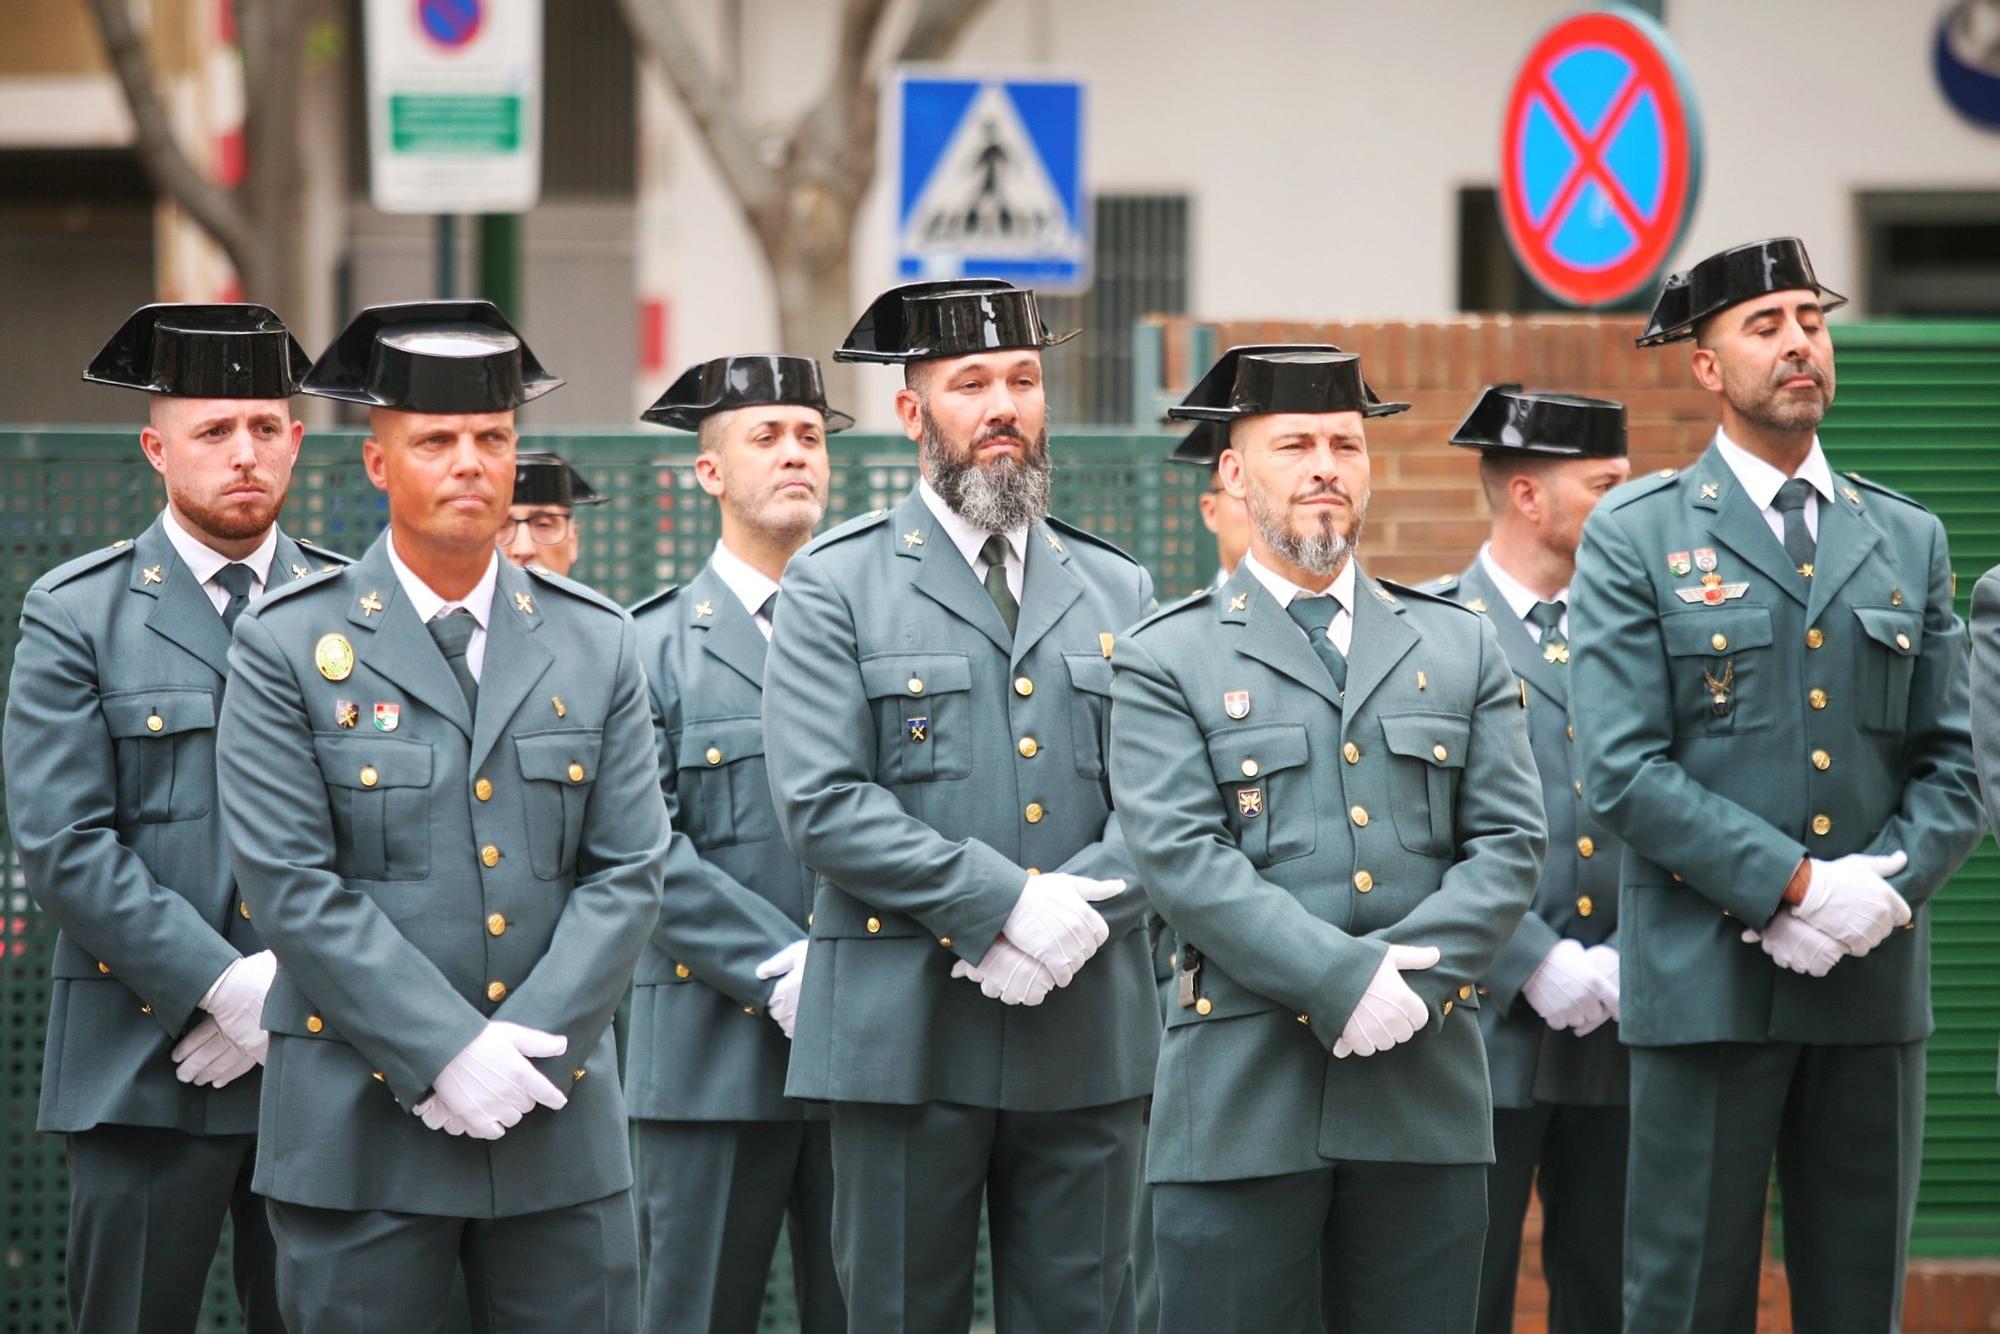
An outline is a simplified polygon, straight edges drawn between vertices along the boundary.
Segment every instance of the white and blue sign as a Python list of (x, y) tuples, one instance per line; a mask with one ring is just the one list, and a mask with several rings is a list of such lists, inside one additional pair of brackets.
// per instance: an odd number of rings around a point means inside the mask
[(1041, 288), (1080, 289), (1089, 282), (1089, 200), (1083, 170), (1084, 85), (1077, 80), (972, 78), (905, 72), (898, 80), (897, 274), (905, 280), (994, 277)]

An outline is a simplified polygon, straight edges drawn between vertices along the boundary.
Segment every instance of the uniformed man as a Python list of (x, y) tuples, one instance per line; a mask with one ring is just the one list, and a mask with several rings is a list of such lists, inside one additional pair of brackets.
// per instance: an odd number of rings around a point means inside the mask
[(357, 564), (270, 598), (239, 624), (219, 741), (222, 796), (243, 896), (281, 963), (262, 1017), (272, 1037), (255, 1189), (268, 1197), (283, 1313), (292, 1333), (437, 1328), (462, 1265), (475, 1330), (631, 1331), (638, 1317), (637, 1249), (625, 1115), (608, 1024), (656, 916), (667, 835), (634, 630), (623, 610), (562, 577), (499, 560), (494, 544), (515, 475), (515, 408), (559, 385), (488, 302), (417, 302), (363, 310), (315, 365), (305, 391), (370, 406), (372, 435), (362, 448), (369, 479), (388, 494), (389, 527)]
[(1204, 467), (1208, 470), (1209, 483), (1197, 502), (1203, 525), (1216, 541), (1219, 567), (1213, 583), (1218, 588), (1233, 574), (1249, 545), (1250, 518), (1242, 502), (1232, 497), (1222, 485), (1219, 468), (1220, 456), (1228, 441), (1227, 429), (1216, 423), (1199, 423), (1176, 444), (1168, 459), (1172, 463)]
[(651, 690), (661, 787), (673, 829), (659, 924), (636, 974), (630, 1112), (636, 1123), (641, 1229), (649, 1260), (643, 1328), (651, 1334), (756, 1334), (770, 1260), (781, 1231), (789, 1227), (796, 1307), (803, 1334), (834, 1334), (847, 1328), (831, 1247), (832, 1167), (825, 1108), (783, 1096), (805, 962), (813, 878), (781, 840), (767, 780), (761, 714), (765, 661), (784, 567), (824, 516), (829, 484), (828, 434), (852, 426), (852, 419), (828, 406), (818, 363), (802, 356), (734, 356), (688, 369), (644, 415), (644, 420), (700, 434), (695, 479), (719, 504), (722, 534), (707, 565), (686, 587), (666, 589), (633, 610)]
[(1165, 610), (1117, 641), (1113, 712), (1112, 789), (1142, 881), (1181, 943), (1177, 1000), (1161, 1050), (1148, 1147), (1164, 1324), (1192, 1330), (1470, 1333), (1473, 1323), (1492, 1125), (1476, 988), (1532, 896), (1543, 852), (1542, 818), (1519, 689), (1488, 620), (1447, 601), (1373, 580), (1353, 559), (1370, 493), (1364, 419), (1403, 409), (1368, 392), (1356, 356), (1314, 345), (1231, 349), (1172, 414), (1231, 423), (1220, 476), (1253, 519), (1250, 550), (1229, 582)]
[(136, 312), (93, 360), (84, 378), (152, 395), (140, 448), (165, 485), (167, 508), (141, 535), (72, 561), (43, 576), (26, 595), (7, 704), (4, 756), (12, 829), (27, 886), (59, 929), (37, 1128), (65, 1135), (71, 1194), (66, 1258), (69, 1316), (78, 1331), (192, 1331), (224, 1219), (234, 1219), (234, 1281), (249, 1330), (279, 1331), (269, 1229), (250, 1187), (263, 1035), (259, 1018), (274, 966), (234, 888), (216, 793), (213, 745), (231, 628), (253, 597), (344, 561), (277, 528), (304, 430), (287, 403), (310, 364), (275, 313), (259, 305), (149, 305)]
[(1617, 928), (1619, 844), (1585, 808), (1570, 752), (1568, 606), (1582, 524), (1601, 496), (1630, 477), (1624, 408), (1615, 402), (1501, 385), (1486, 390), (1449, 441), (1480, 452), (1480, 478), (1493, 518), (1490, 538), (1464, 573), (1441, 580), (1433, 590), (1489, 616), (1513, 670), (1529, 691), (1528, 731), (1540, 779), (1550, 850), (1534, 903), (1486, 973), (1480, 1020), (1493, 1087), (1495, 1161), (1487, 1176), (1488, 1223), (1477, 1326), (1482, 1334), (1503, 1334), (1512, 1329), (1522, 1227), (1532, 1186), (1542, 1201), (1542, 1256), (1552, 1334), (1598, 1334), (1619, 1329), (1626, 1144), (1626, 1061), (1617, 1036), (1619, 962)]
[(1818, 283), (1802, 243), (1781, 237), (1729, 249), (1667, 279), (1640, 345), (1694, 339), (1689, 365), (1722, 414), (1715, 442), (1690, 468), (1645, 479), (1611, 494), (1585, 524), (1572, 609), (1572, 700), (1584, 792), (1593, 813), (1626, 842), (1621, 899), (1621, 1036), (1631, 1050), (1631, 1122), (1624, 1331), (1749, 1331), (1755, 1314), (1767, 1182), (1776, 1153), (1794, 1318), (1801, 1330), (1886, 1330), (1898, 1323), (1922, 1129), (1925, 1036), (1930, 1032), (1928, 902), (1972, 851), (1982, 832), (1969, 746), (1963, 624), (1954, 612), (1945, 530), (1923, 506), (1853, 474), (1835, 477), (1815, 435), (1836, 387), (1826, 313), (1846, 300)]
[(607, 501), (569, 462), (554, 452), (519, 451), (511, 506), (498, 534), (498, 544), (508, 560), (520, 567), (539, 565), (557, 574), (570, 575), (580, 553), (581, 537), (576, 508), (600, 505)]
[(837, 527), (793, 557), (783, 582), (765, 692), (766, 750), (781, 829), (818, 879), (787, 1092), (831, 1103), (836, 1260), (852, 1326), (867, 1331), (964, 1331), (970, 1322), (981, 1203), (987, 1201), (999, 1331), (1131, 1331), (1134, 1295), (1129, 1245), (1141, 1126), (1159, 1030), (1140, 894), (1104, 776), (1112, 635), (1150, 608), (1149, 576), (1108, 543), (1047, 517), (1050, 474), (1041, 349), (1051, 345), (1032, 292), (994, 281), (916, 283), (883, 294), (852, 330), (836, 359), (904, 364), (897, 417), (919, 451), (920, 485), (897, 506)]

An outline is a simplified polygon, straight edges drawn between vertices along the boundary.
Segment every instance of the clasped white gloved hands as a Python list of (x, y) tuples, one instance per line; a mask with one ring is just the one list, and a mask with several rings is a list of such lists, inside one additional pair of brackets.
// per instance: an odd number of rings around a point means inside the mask
[(1003, 935), (998, 937), (976, 966), (962, 959), (956, 961), (950, 975), (954, 978), (967, 978), (979, 984), (984, 995), (1010, 1005), (1039, 1005), (1058, 984), (1054, 974), (1038, 960), (1016, 946)]
[(1428, 1007), (1401, 977), (1403, 971), (1428, 969), (1440, 961), (1440, 951), (1434, 946), (1391, 945), (1331, 1050), (1335, 1059), (1355, 1055), (1366, 1057), (1408, 1041), (1429, 1021)]
[(799, 998), (805, 972), (808, 941), (801, 938), (760, 963), (754, 973), (758, 979), (776, 981), (766, 1003), (767, 1013), (789, 1040), (794, 1034)]
[(1611, 1020), (1618, 1023), (1622, 1019), (1619, 996), (1621, 967), (1618, 949), (1608, 943), (1589, 946), (1584, 952), (1586, 957), (1597, 969), (1599, 995), (1606, 1005)]
[(1613, 977), (1609, 987), (1597, 960), (1580, 942), (1566, 937), (1560, 940), (1523, 984), (1520, 993), (1553, 1030), (1573, 1030), (1578, 1037), (1587, 1035), (1615, 1016), (1616, 1006), (1615, 975), (1617, 963), (1615, 950), (1610, 951)]
[(225, 968), (198, 1003), (207, 1014), (176, 1045), (171, 1055), (177, 1064), (176, 1075), (181, 1082), (220, 1088), (264, 1061), (268, 1048), (268, 1036), (261, 1023), (262, 1010), (278, 964), (271, 950), (235, 959)]
[(1109, 928), (1092, 904), (1112, 898), (1126, 890), (1125, 880), (1098, 880), (1060, 872), (1028, 876), (1018, 900), (1003, 925), (1002, 935), (1020, 950), (1036, 959), (1050, 971), (1058, 987), (1065, 986), (1108, 938)]
[(556, 1110), (566, 1107), (567, 1097), (529, 1061), (561, 1055), (567, 1050), (567, 1037), (504, 1021), (490, 1021), (436, 1076), (433, 1094), (411, 1109), (431, 1129), (488, 1140), (498, 1139), (537, 1104)]
[(1808, 864), (1808, 887), (1799, 905), (1782, 905), (1763, 930), (1745, 929), (1740, 936), (1745, 943), (1759, 943), (1778, 966), (1814, 977), (1824, 977), (1844, 955), (1863, 956), (1895, 929), (1911, 921), (1911, 908), (1885, 878), (1900, 872), (1907, 864), (1906, 853), (1899, 851), (1886, 855), (1851, 854), (1829, 862), (1811, 858)]

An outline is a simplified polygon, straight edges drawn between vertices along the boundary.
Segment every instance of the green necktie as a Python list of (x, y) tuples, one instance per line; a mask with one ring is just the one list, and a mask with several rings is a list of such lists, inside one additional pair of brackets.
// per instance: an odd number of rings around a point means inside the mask
[(231, 562), (223, 567), (212, 576), (213, 582), (228, 592), (229, 598), (221, 612), (222, 619), (226, 630), (232, 630), (237, 619), (248, 604), (250, 591), (255, 581), (254, 571), (242, 562)]
[(1792, 478), (1781, 486), (1773, 502), (1782, 519), (1782, 542), (1790, 562), (1801, 576), (1810, 578), (1816, 549), (1816, 542), (1806, 524), (1804, 510), (1812, 494), (1811, 483), (1802, 478)]
[(476, 620), (468, 610), (461, 607), (429, 621), (428, 629), (456, 679), (470, 709), (475, 708), (478, 684), (469, 667), (467, 651), (473, 631), (477, 628)]
[(1330, 640), (1329, 629), (1331, 620), (1341, 611), (1341, 603), (1330, 594), (1306, 597), (1294, 597), (1287, 606), (1287, 613), (1306, 633), (1310, 644), (1323, 663), (1337, 690), (1344, 692), (1347, 675), (1347, 658)]
[(1562, 618), (1566, 610), (1566, 604), (1559, 601), (1537, 601), (1527, 612), (1526, 619), (1541, 629), (1540, 643), (1544, 660), (1555, 665), (1566, 666), (1570, 659), (1569, 645), (1560, 628)]
[(1004, 536), (995, 533), (987, 538), (980, 550), (980, 556), (987, 564), (988, 568), (984, 578), (984, 586), (999, 612), (1011, 636), (1015, 631), (1018, 622), (1019, 606), (1008, 585), (1006, 566), (1008, 545)]

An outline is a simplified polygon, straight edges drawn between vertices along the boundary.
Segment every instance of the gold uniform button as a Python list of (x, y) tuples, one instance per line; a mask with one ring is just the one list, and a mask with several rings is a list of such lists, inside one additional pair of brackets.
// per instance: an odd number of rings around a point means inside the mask
[(1017, 745), (1018, 753), (1024, 758), (1032, 758), (1038, 753), (1039, 747), (1037, 740), (1031, 735), (1020, 739)]
[(149, 731), (157, 733), (163, 730), (164, 724), (163, 718), (157, 714), (152, 714), (147, 717), (145, 725)]
[(239, 901), (238, 910), (241, 917), (247, 921), (251, 915), (250, 909), (246, 901)]
[(567, 776), (572, 783), (580, 783), (585, 777), (585, 769), (580, 763), (572, 762), (567, 767)]
[(1357, 892), (1365, 894), (1370, 892), (1374, 886), (1374, 881), (1371, 873), (1365, 870), (1354, 872), (1352, 882)]
[(492, 783), (489, 779), (482, 777), (475, 782), (474, 789), (474, 794), (477, 800), (484, 802), (489, 801), (494, 793), (494, 788)]
[(1358, 827), (1365, 827), (1369, 822), (1369, 814), (1365, 808), (1358, 804), (1351, 807), (1349, 814), (1354, 825)]
[(754, 1006), (745, 1006), (742, 1011), (749, 1016), (755, 1017), (758, 1012)]
[(1897, 633), (1895, 641), (1899, 649), (1908, 651), (1912, 645), (1906, 633)]
[(1831, 758), (1828, 752), (1822, 749), (1816, 749), (1811, 754), (1810, 758), (1813, 765), (1817, 770), (1825, 771), (1831, 767)]
[(925, 688), (924, 683), (921, 678), (913, 676), (907, 680), (907, 688), (910, 694), (915, 695), (921, 694)]
[(1041, 822), (1045, 814), (1044, 806), (1037, 802), (1030, 802), (1025, 809), (1024, 816), (1027, 822), (1031, 824), (1036, 824)]
[(1357, 745), (1351, 741), (1344, 744), (1342, 751), (1343, 757), (1349, 765), (1358, 763), (1361, 753)]
[(504, 915), (498, 912), (494, 912), (487, 917), (485, 922), (486, 928), (490, 936), (497, 937), (502, 936), (507, 929), (508, 924)]
[(1584, 794), (1580, 781), (1573, 781), (1573, 787), (1576, 796), (1580, 797)]
[(309, 1033), (317, 1034), (324, 1030), (324, 1021), (320, 1016), (313, 1014), (307, 1017), (306, 1026)]
[(1816, 626), (1809, 629), (1806, 634), (1806, 644), (1809, 649), (1819, 649), (1825, 641), (1824, 632)]
[(871, 916), (866, 921), (866, 930), (871, 934), (879, 933), (881, 929), (881, 923), (879, 918)]
[(1812, 831), (1815, 835), (1822, 836), (1829, 834), (1832, 827), (1831, 818), (1824, 814), (1817, 814), (1812, 818), (1811, 827)]
[(1574, 741), (1575, 737), (1575, 733), (1573, 725), (1569, 725), (1565, 727), (1567, 740)]
[(723, 758), (723, 753), (719, 748), (712, 746), (706, 749), (704, 759), (711, 766), (720, 764)]
[(1023, 697), (1032, 695), (1034, 688), (1034, 682), (1028, 677), (1024, 675), (1014, 678), (1013, 687), (1016, 694)]
[(939, 943), (942, 948), (948, 949), (952, 948), (954, 942), (952, 937), (946, 936), (939, 939)]
[(99, 961), (97, 964), (98, 971), (103, 975), (110, 975), (112, 971), (110, 966), (106, 962)]
[(379, 781), (379, 772), (374, 766), (370, 765), (361, 769), (358, 776), (360, 784), (365, 788), (371, 788), (377, 785)]
[(1809, 691), (1808, 698), (1810, 707), (1816, 710), (1823, 710), (1827, 705), (1829, 697), (1827, 692), (1820, 688), (1814, 688)]
[(1576, 901), (1576, 908), (1579, 915), (1586, 918), (1592, 915), (1594, 911), (1594, 901), (1590, 895), (1581, 895)]
[(501, 852), (494, 844), (487, 844), (480, 850), (480, 857), (483, 864), (489, 868), (495, 867), (501, 859)]
[(386, 1083), (386, 1077), (384, 1072), (378, 1070), (371, 1072), (371, 1078), (375, 1081), (381, 1083)]
[(676, 977), (682, 979), (688, 978), (691, 974), (690, 968), (685, 963), (676, 963), (674, 970)]
[(1447, 1017), (1453, 1012), (1454, 1004), (1451, 1000), (1447, 999), (1442, 1003), (1441, 1010), (1442, 1015)]
[(1728, 641), (1726, 635), (1717, 633), (1711, 636), (1711, 646), (1715, 651), (1720, 652), (1727, 649)]
[(1199, 998), (1195, 1005), (1196, 1012), (1200, 1015), (1205, 1016), (1211, 1013), (1213, 1007), (1210, 999), (1206, 997)]
[(1587, 859), (1593, 856), (1595, 851), (1594, 839), (1588, 835), (1578, 837), (1576, 846), (1580, 856)]
[(509, 989), (504, 982), (496, 980), (490, 982), (486, 989), (486, 995), (489, 1001), (496, 1002), (503, 1001)]
[(1240, 769), (1243, 776), (1247, 778), (1255, 778), (1260, 771), (1260, 766), (1254, 758), (1247, 758), (1241, 762)]
[(1448, 758), (1448, 749), (1442, 744), (1436, 744), (1433, 748), (1432, 753), (1436, 761), (1443, 764)]
[(1458, 993), (1460, 1001), (1470, 1000), (1473, 993), (1473, 987), (1469, 984), (1461, 986)]

